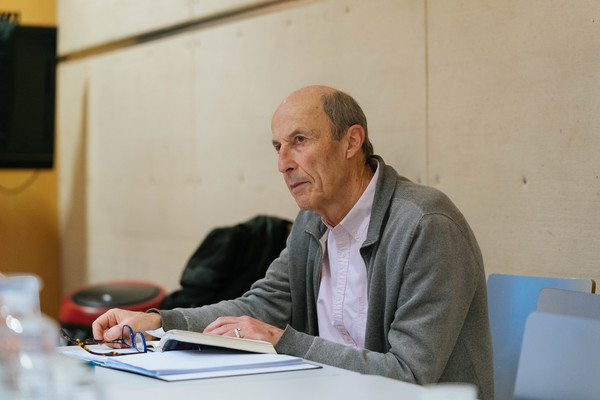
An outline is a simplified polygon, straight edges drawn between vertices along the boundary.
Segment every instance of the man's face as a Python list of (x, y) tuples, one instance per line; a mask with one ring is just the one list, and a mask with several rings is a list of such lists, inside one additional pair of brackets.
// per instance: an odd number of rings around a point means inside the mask
[(330, 120), (323, 110), (319, 96), (314, 93), (305, 93), (301, 91), (292, 95), (282, 103), (275, 113), (272, 120), (273, 146), (278, 153), (278, 167), (292, 195), (301, 209), (314, 211), (325, 217), (329, 211), (335, 206), (344, 192), (346, 165), (346, 142), (345, 138), (339, 141), (334, 140), (331, 136)]

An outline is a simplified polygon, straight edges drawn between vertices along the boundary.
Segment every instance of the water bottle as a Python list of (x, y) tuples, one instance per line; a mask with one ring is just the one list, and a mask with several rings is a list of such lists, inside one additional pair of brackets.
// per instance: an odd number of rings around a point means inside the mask
[(18, 276), (0, 277), (0, 399), (57, 399), (55, 368), (57, 355), (56, 348), (59, 342), (57, 323), (40, 313), (39, 300), (40, 281), (36, 276), (28, 275)]

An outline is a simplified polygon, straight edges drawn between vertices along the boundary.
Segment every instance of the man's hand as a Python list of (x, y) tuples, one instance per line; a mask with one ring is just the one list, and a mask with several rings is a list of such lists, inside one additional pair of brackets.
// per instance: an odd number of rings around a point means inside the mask
[(96, 319), (92, 325), (93, 335), (95, 339), (109, 341), (121, 339), (123, 325), (128, 325), (132, 328), (134, 332), (142, 332), (148, 340), (152, 337), (144, 333), (147, 330), (159, 329), (162, 325), (159, 313), (148, 313), (124, 310), (120, 309), (111, 309)]
[(276, 345), (283, 333), (283, 330), (247, 316), (241, 317), (220, 317), (206, 327), (203, 333), (210, 334), (235, 337), (235, 329), (238, 328), (238, 333), (241, 338), (266, 341)]

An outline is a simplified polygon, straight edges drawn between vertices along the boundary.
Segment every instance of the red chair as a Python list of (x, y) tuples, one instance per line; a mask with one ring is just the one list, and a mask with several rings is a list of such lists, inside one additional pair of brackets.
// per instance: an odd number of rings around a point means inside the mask
[(166, 291), (160, 286), (153, 283), (142, 281), (114, 281), (85, 287), (72, 292), (64, 296), (59, 313), (59, 318), (61, 326), (71, 337), (84, 339), (92, 336), (91, 326), (94, 320), (105, 312), (112, 308), (118, 308), (135, 311), (145, 311), (151, 308), (158, 308), (166, 295)]

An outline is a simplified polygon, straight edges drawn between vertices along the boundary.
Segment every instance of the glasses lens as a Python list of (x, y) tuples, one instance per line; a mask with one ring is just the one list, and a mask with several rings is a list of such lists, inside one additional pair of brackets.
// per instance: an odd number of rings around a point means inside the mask
[(127, 325), (123, 325), (122, 335), (122, 339), (124, 343), (130, 347), (133, 347), (133, 342), (132, 344), (133, 336), (133, 331), (131, 327)]
[(134, 336), (134, 348), (140, 352), (146, 352), (146, 344), (145, 339), (142, 333), (141, 332), (137, 332)]

